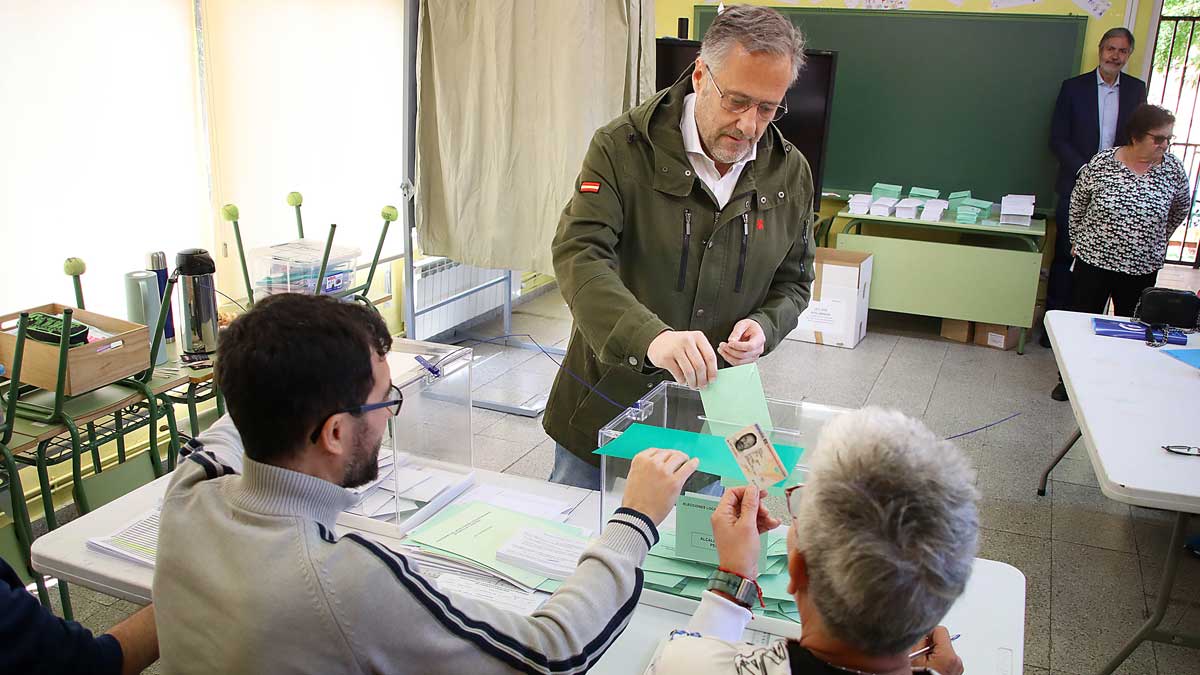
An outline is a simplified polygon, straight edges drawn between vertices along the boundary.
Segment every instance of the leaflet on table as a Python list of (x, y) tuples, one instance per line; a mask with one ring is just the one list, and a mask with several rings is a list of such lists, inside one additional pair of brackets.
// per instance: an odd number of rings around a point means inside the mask
[(88, 539), (87, 548), (128, 561), (153, 568), (156, 560), (158, 535), (161, 511), (161, 504), (152, 510), (141, 515), (110, 536)]
[[(1097, 336), (1113, 337), (1145, 341), (1147, 326), (1141, 323), (1114, 319), (1092, 318), (1093, 331)], [(1175, 345), (1187, 345), (1187, 335), (1176, 329), (1168, 330), (1167, 343)], [(1155, 340), (1162, 341), (1162, 329), (1152, 331)]]

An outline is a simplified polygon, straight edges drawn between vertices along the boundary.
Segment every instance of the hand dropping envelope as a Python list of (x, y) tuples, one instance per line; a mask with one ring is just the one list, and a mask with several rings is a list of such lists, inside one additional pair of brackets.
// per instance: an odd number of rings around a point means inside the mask
[(748, 482), (763, 490), (783, 480), (788, 476), (788, 472), (775, 449), (759, 425), (753, 424), (725, 437), (726, 442)]

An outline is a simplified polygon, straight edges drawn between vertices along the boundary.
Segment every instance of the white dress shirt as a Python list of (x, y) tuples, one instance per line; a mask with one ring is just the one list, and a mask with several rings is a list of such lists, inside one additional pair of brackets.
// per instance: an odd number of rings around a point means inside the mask
[(756, 158), (756, 144), (752, 144), (750, 151), (744, 159), (732, 165), (723, 177), (717, 170), (714, 162), (704, 151), (699, 135), (695, 117), (696, 93), (686, 95), (680, 126), (682, 133), (684, 148), (690, 163), (697, 176), (711, 192), (719, 208), (723, 209), (729, 201), (735, 188), (741, 173), (746, 164)]
[(1111, 86), (1103, 80), (1098, 67), (1096, 73), (1098, 88), (1098, 100), (1100, 139), (1099, 152), (1114, 147), (1119, 111), (1119, 97), (1120, 73)]

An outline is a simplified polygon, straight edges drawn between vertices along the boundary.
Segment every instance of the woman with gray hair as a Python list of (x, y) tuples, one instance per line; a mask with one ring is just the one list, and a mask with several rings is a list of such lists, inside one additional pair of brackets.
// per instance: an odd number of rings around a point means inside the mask
[[(937, 625), (966, 587), (977, 546), (978, 521), (973, 471), (961, 450), (934, 435), (923, 423), (898, 412), (869, 408), (841, 415), (826, 426), (810, 459), (806, 485), (788, 490), (790, 591), (795, 597), (803, 630), (800, 640), (781, 640), (767, 647), (737, 643), (752, 615), (748, 605), (713, 581), (686, 629), (674, 632), (658, 649), (646, 675), (753, 672), (760, 675), (813, 674), (822, 675), (928, 673), (959, 675), (964, 671), (945, 628)], [(745, 580), (756, 578), (761, 532), (776, 524), (760, 501), (760, 494), (753, 487), (727, 489), (712, 518), (721, 569)], [(930, 650), (912, 660), (909, 653), (928, 646)]]

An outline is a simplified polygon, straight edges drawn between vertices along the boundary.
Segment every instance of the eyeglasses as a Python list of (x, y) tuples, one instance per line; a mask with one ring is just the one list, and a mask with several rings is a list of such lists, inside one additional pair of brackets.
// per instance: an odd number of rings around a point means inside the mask
[(799, 512), (800, 500), (804, 484), (799, 484), (784, 489), (784, 494), (789, 516), (795, 521)]
[(1167, 445), (1161, 447), (1167, 451), (1176, 454), (1194, 456), (1200, 456), (1200, 447), (1183, 445)]
[(375, 410), (386, 408), (391, 408), (391, 417), (398, 416), (404, 400), (402, 392), (395, 384), (390, 384), (388, 392), (388, 398), (380, 402), (360, 405), (341, 409), (327, 415), (310, 435), (310, 442), (316, 442), (325, 423), (334, 415), (346, 413), (356, 416)]
[(754, 99), (737, 94), (725, 94), (717, 82), (708, 64), (703, 64), (720, 96), (721, 107), (727, 111), (736, 114), (740, 114), (757, 105), (756, 115), (760, 121), (779, 121), (787, 112), (786, 105), (755, 101)]
[(1166, 145), (1171, 143), (1174, 139), (1174, 135), (1168, 135), (1166, 136), (1153, 134), (1149, 134), (1149, 137), (1153, 140), (1155, 145)]

